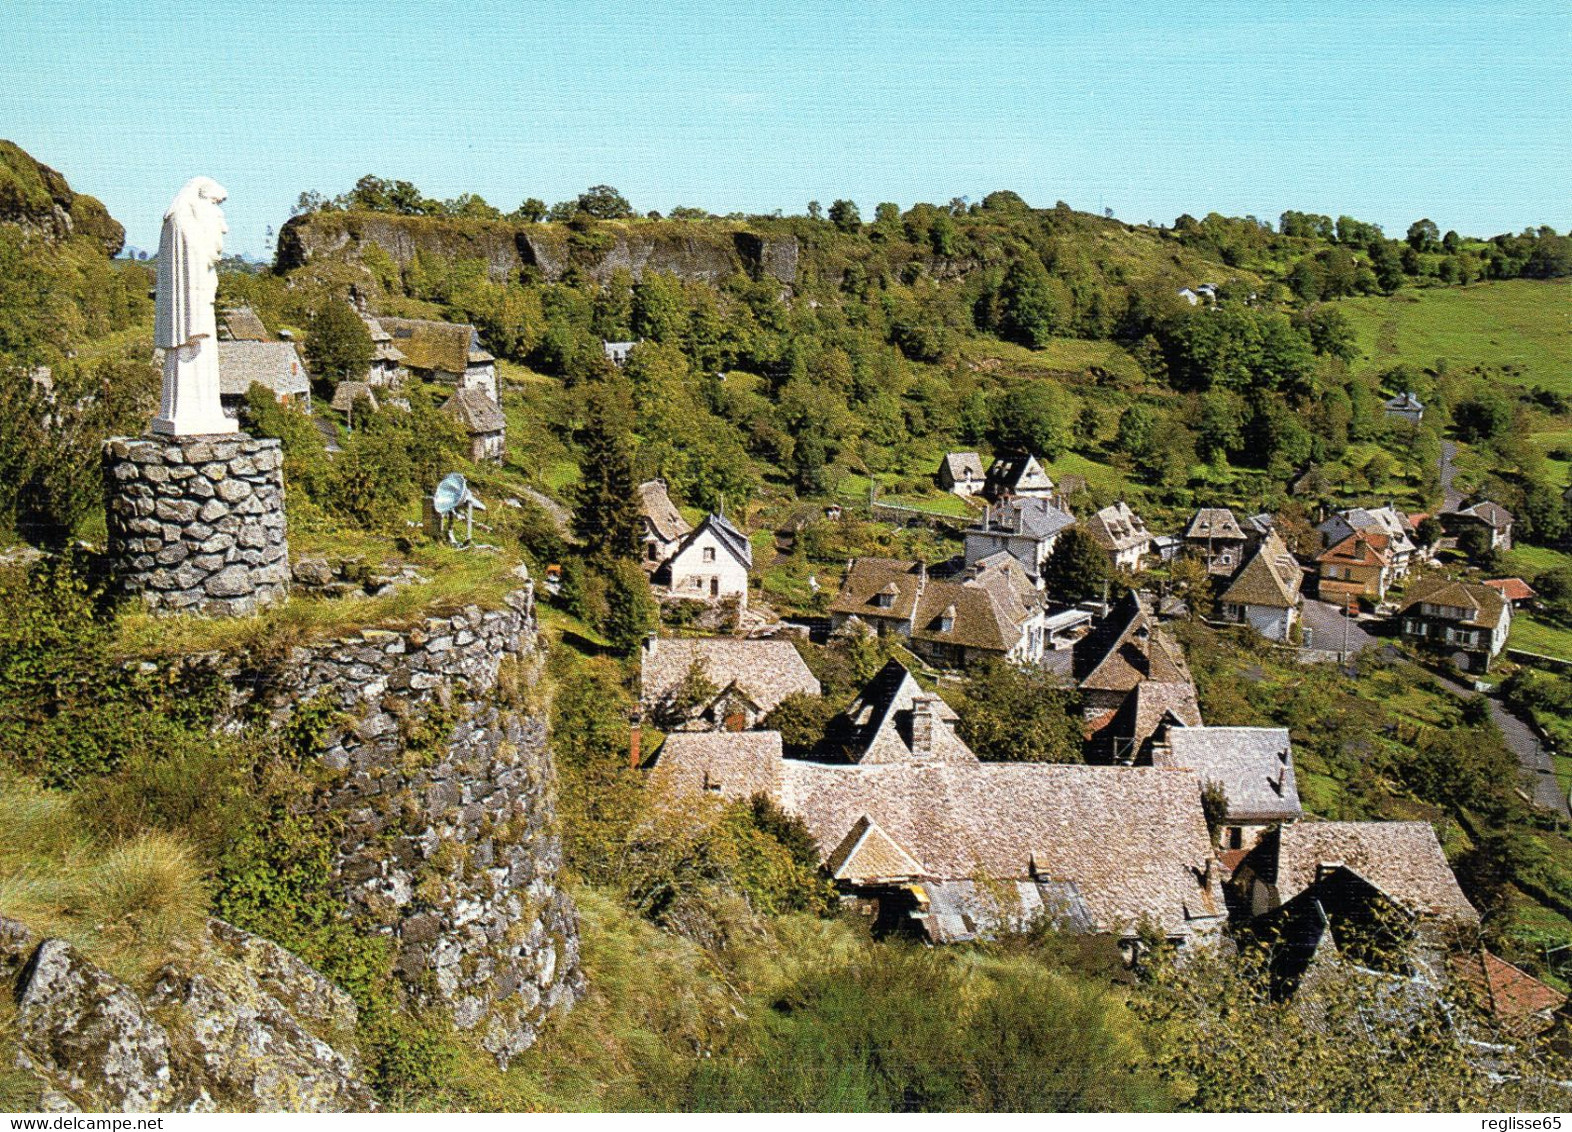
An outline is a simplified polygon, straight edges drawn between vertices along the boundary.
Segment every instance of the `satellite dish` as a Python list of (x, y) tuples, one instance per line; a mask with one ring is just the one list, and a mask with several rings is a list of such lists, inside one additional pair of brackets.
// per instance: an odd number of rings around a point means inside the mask
[(470, 497), (466, 478), (461, 473), (450, 473), (438, 484), (433, 495), (433, 506), (439, 515), (448, 515)]

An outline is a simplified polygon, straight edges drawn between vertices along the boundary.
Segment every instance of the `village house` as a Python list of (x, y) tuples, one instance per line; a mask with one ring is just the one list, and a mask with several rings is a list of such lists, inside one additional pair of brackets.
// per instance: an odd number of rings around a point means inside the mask
[(986, 479), (980, 456), (975, 452), (951, 452), (944, 455), (936, 474), (936, 481), (941, 490), (963, 497), (971, 497), (982, 491)]
[(246, 339), (221, 340), (217, 343), (221, 405), (231, 416), (236, 414), (252, 385), (260, 385), (269, 390), (280, 404), (298, 406), (307, 413), (311, 413), (310, 378), (293, 342)]
[(1482, 583), (1496, 590), (1507, 601), (1515, 612), (1533, 603), (1538, 593), (1520, 577), (1505, 578), (1487, 580)]
[(641, 540), (643, 545), (642, 562), (647, 571), (654, 572), (676, 552), (682, 541), (693, 529), (670, 499), (665, 481), (659, 479), (642, 482), (637, 489), (642, 528)]
[(603, 356), (618, 368), (625, 368), (632, 349), (637, 345), (637, 341), (622, 341), (614, 342), (602, 340)]
[(682, 539), (677, 548), (659, 568), (653, 580), (666, 587), (672, 598), (714, 602), (737, 599), (739, 609), (746, 609), (750, 574), (753, 561), (751, 544), (746, 536), (722, 516), (712, 513)]
[(1422, 422), (1425, 407), (1411, 391), (1405, 391), (1384, 402), (1384, 414), (1389, 418), (1402, 419), (1416, 426)]
[(1383, 599), (1396, 574), (1391, 565), (1390, 540), (1386, 535), (1373, 531), (1357, 530), (1316, 557), (1318, 596), (1323, 601), (1346, 607), (1364, 598), (1378, 604)]
[(1505, 646), (1510, 632), (1512, 608), (1501, 592), (1487, 585), (1437, 577), (1425, 579), (1410, 587), (1398, 614), (1401, 636), (1405, 641), (1447, 654), (1463, 671), (1486, 672)]
[(494, 357), (481, 346), (478, 331), (471, 325), (428, 320), (378, 316), (378, 321), (391, 336), (393, 344), (403, 356), (403, 363), (410, 374), (422, 380), (468, 388), (482, 389), (494, 402), (498, 395)]
[(405, 372), (405, 355), (396, 346), (393, 336), (378, 318), (362, 311), (360, 316), (373, 342), (373, 355), (365, 380), (371, 387), (397, 391), (401, 387)]
[(249, 307), (236, 307), (222, 311), (217, 321), (219, 341), (239, 341), (268, 342), (273, 340), (273, 336), (268, 331), (258, 315)]
[(1199, 779), (1193, 771), (1019, 763), (981, 763), (954, 731), (955, 714), (892, 661), (831, 729), (846, 740), (831, 762), (787, 759), (777, 733), (670, 735), (651, 772), (656, 782), (679, 797), (709, 794), (723, 801), (742, 801), (762, 792), (804, 822), (836, 887), (871, 910), (875, 932), (918, 932), (933, 942), (963, 941), (1044, 920), (1076, 933), (1106, 935), (1133, 957), (1142, 925), (1153, 925), (1176, 947), (1204, 946), (1218, 936), (1227, 912), (1201, 806)]
[(1289, 732), (1282, 727), (1169, 727), (1151, 751), (1151, 766), (1190, 769), (1197, 773), (1204, 789), (1213, 784), (1221, 788), (1227, 806), (1217, 836), (1225, 865), (1238, 863), (1244, 852), (1254, 848), (1264, 833), (1303, 816), (1295, 778)]
[(1046, 609), (1034, 585), (1012, 556), (999, 554), (954, 579), (933, 579), (924, 563), (877, 558), (854, 559), (829, 610), (832, 628), (838, 631), (854, 621), (881, 635), (905, 639), (913, 651), (935, 665), (957, 667), (985, 658), (1039, 663), (1049, 640)]
[(1027, 454), (1007, 454), (996, 457), (989, 468), (983, 490), (984, 496), (993, 502), (1012, 497), (1035, 497), (1050, 501), (1055, 495), (1055, 485), (1035, 456)]
[(1256, 928), (1275, 937), (1274, 974), (1279, 993), (1290, 993), (1318, 958), (1339, 955), (1354, 963), (1387, 971), (1413, 964), (1437, 982), (1445, 977), (1445, 957), (1460, 930), (1466, 933), (1478, 928), (1479, 915), (1462, 892), (1429, 822), (1300, 822), (1285, 825), (1263, 837), (1234, 872), (1230, 882), (1240, 901), (1257, 917)]
[(763, 719), (790, 694), (820, 695), (821, 687), (789, 639), (752, 640), (728, 638), (661, 639), (651, 634), (641, 649), (641, 709), (666, 730), (701, 731), (740, 731), (758, 727)]
[(1249, 557), (1218, 599), (1218, 610), (1221, 620), (1249, 625), (1268, 640), (1288, 642), (1299, 619), (1303, 570), (1277, 534), (1268, 535)]
[(1162, 727), (1200, 727), (1202, 723), (1194, 683), (1181, 648), (1159, 625), (1140, 595), (1130, 591), (1119, 601), (1103, 622), (1074, 646), (1071, 671), (1082, 698), (1088, 761), (1125, 763), (1148, 761), (1151, 743)]
[(379, 403), (374, 391), (368, 383), (360, 381), (341, 381), (335, 388), (330, 404), (331, 409), (344, 415), (348, 423), (353, 427), (353, 413), (358, 404), (374, 412), (379, 408)]
[(1515, 520), (1512, 514), (1499, 504), (1486, 500), (1452, 512), (1443, 512), (1439, 519), (1447, 533), (1455, 536), (1472, 527), (1484, 529), (1489, 532), (1489, 549), (1506, 551), (1512, 549), (1512, 528)]
[(1412, 537), (1415, 530), (1404, 514), (1390, 504), (1379, 508), (1353, 508), (1335, 513), (1315, 528), (1322, 535), (1323, 547), (1334, 547), (1356, 531), (1385, 535), (1388, 540), (1389, 567), (1394, 581), (1405, 577), (1412, 564), (1417, 548)]
[(465, 387), (456, 390), (444, 404), (442, 410), (455, 418), (463, 429), (469, 442), (471, 459), (477, 462), (502, 463), (505, 452), (506, 419), (499, 405), (481, 389)]
[(1035, 586), (1041, 588), (1043, 567), (1061, 533), (1075, 524), (1075, 518), (1044, 497), (1011, 498), (988, 505), (981, 520), (965, 530), (965, 562), (969, 568), (1005, 552), (1015, 559)]
[(1084, 525), (1087, 532), (1108, 554), (1113, 570), (1134, 572), (1139, 569), (1141, 559), (1150, 552), (1152, 537), (1143, 520), (1122, 500), (1098, 511), (1088, 519)]
[(1194, 514), (1182, 535), (1182, 545), (1185, 550), (1199, 557), (1205, 564), (1209, 574), (1227, 577), (1232, 575), (1242, 563), (1247, 536), (1229, 508), (1200, 508)]

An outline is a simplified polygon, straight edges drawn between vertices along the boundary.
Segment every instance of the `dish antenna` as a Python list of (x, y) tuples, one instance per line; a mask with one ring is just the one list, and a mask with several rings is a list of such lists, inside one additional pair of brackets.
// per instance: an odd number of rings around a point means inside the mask
[[(486, 507), (471, 491), (464, 476), (459, 473), (451, 473), (441, 480), (432, 495), (431, 506), (438, 520), (440, 533), (445, 532), (449, 540), (456, 545), (470, 545), (473, 541), (474, 510), (486, 511)], [(453, 529), (457, 511), (461, 508), (465, 511), (466, 535), (461, 544)]]

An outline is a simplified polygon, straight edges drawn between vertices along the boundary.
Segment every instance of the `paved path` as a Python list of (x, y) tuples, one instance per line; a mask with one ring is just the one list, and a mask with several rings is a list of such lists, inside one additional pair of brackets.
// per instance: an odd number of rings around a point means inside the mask
[[(1310, 635), (1310, 646), (1319, 652), (1341, 652), (1344, 648), (1345, 619), (1340, 607), (1334, 604), (1306, 598), (1302, 603), (1302, 626)], [(1348, 620), (1347, 625), (1347, 651), (1352, 655), (1376, 643), (1375, 639), (1362, 628), (1357, 620)]]
[[(1505, 708), (1495, 695), (1486, 695), (1491, 716), (1520, 765), (1520, 776), (1524, 790), (1541, 806), (1564, 819), (1572, 816), (1565, 787), (1558, 782), (1550, 753), (1543, 746), (1530, 726)], [(1437, 674), (1437, 678), (1443, 688), (1460, 697), (1466, 698), (1475, 694), (1470, 686)]]
[(1442, 440), (1439, 461), (1439, 475), (1443, 496), (1443, 512), (1455, 511), (1462, 504), (1462, 495), (1452, 487), (1456, 470), (1453, 461), (1458, 446), (1450, 440)]

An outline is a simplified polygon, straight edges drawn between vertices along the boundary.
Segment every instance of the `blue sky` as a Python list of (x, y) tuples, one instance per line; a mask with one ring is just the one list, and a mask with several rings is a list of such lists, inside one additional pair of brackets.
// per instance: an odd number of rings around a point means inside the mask
[(206, 173), (227, 185), (232, 249), (257, 254), (303, 188), (339, 193), (365, 172), (412, 180), (433, 197), (474, 191), (507, 210), (529, 195), (553, 202), (598, 182), (617, 185), (640, 211), (689, 204), (720, 211), (801, 212), (809, 199), (910, 204), (1013, 188), (1033, 204), (1112, 209), (1123, 220), (1170, 222), (1182, 212), (1276, 217), (1285, 207), (1357, 216), (1399, 233), (1418, 216), (1479, 236), (1541, 223), (1571, 228), (1572, 6), (1564, 0), (1478, 3), (1211, 2), (834, 4), (455, 2), (2, 0), (0, 17), (0, 133), (104, 200), (138, 247), (154, 246), (162, 210), (187, 177)]

